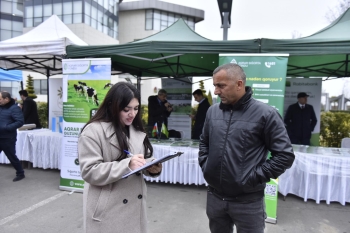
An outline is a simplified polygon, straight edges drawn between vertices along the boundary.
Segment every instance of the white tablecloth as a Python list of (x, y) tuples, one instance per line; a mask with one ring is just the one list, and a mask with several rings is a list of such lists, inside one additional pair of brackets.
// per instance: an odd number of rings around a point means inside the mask
[(190, 141), (184, 142), (183, 140), (182, 144), (187, 144), (190, 146), (175, 146), (176, 143), (170, 144), (158, 144), (152, 143), (154, 151), (154, 157), (157, 158), (163, 157), (165, 155), (172, 154), (175, 152), (185, 152), (180, 156), (175, 158), (167, 161), (163, 163), (163, 170), (160, 176), (156, 178), (152, 178), (145, 176), (146, 180), (154, 182), (167, 182), (171, 183), (192, 184), (199, 185), (206, 184), (200, 167), (198, 163), (198, 147), (194, 146)]
[[(33, 167), (44, 168), (60, 169), (60, 158), (62, 138), (62, 134), (56, 132), (52, 132), (47, 129), (41, 129), (37, 130), (32, 130), (18, 131), (16, 146), (16, 154), (20, 161), (28, 161), (33, 163)], [(10, 163), (3, 151), (0, 155), (0, 163), (4, 163), (8, 164)]]
[(279, 192), (285, 196), (289, 193), (291, 193), (303, 198), (305, 202), (309, 199), (313, 199), (318, 203), (323, 200), (328, 204), (333, 201), (339, 202), (344, 206), (346, 202), (350, 202), (350, 149), (346, 150), (338, 148), (323, 148), (319, 147), (311, 148), (303, 147), (305, 148), (295, 147), (295, 161), (292, 167), (279, 177)]

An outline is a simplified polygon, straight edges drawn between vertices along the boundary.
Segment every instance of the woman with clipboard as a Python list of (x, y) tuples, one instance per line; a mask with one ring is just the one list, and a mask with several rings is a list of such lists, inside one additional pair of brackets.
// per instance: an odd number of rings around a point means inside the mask
[[(84, 215), (84, 228), (86, 233), (105, 232), (103, 233), (114, 232), (143, 233), (147, 232), (146, 199), (147, 194), (146, 185), (142, 174), (154, 177), (158, 176), (161, 172), (162, 168), (161, 164), (157, 164), (137, 174), (131, 176), (126, 179), (122, 179), (123, 175), (144, 165), (148, 161), (152, 161), (153, 148), (144, 131), (139, 110), (140, 106), (140, 95), (136, 88), (132, 85), (124, 82), (119, 82), (112, 87), (108, 92), (103, 102), (97, 112), (83, 128), (78, 141), (78, 152), (81, 171), (81, 175), (85, 182), (84, 189), (83, 207)], [(135, 155), (130, 156), (123, 151), (128, 151)]]

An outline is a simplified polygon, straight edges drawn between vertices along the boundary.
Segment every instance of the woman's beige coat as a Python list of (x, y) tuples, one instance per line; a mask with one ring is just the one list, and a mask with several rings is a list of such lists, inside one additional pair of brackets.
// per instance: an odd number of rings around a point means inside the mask
[[(147, 233), (146, 198), (147, 194), (146, 185), (142, 175), (133, 175), (125, 179), (121, 179), (121, 176), (131, 171), (129, 167), (130, 157), (120, 161), (116, 161), (121, 154), (118, 149), (118, 144), (114, 129), (111, 123), (99, 122), (95, 122), (88, 125), (81, 134), (78, 141), (78, 152), (81, 171), (81, 175), (85, 182), (84, 189), (83, 205), (84, 217), (84, 224), (85, 232), (90, 233)], [(130, 152), (133, 154), (144, 154), (143, 142), (146, 134), (135, 130), (133, 126), (130, 126)], [(149, 175), (147, 171), (143, 174)]]

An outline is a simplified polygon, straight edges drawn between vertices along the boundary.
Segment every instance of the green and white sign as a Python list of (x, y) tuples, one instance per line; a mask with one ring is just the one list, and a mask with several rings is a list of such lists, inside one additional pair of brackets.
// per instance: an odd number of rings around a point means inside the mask
[[(283, 117), (284, 105), (284, 100), (286, 77), (288, 59), (288, 55), (278, 54), (279, 55), (271, 54), (226, 54), (222, 54), (219, 58), (219, 64), (221, 65), (229, 63), (234, 63), (240, 65), (246, 73), (246, 85), (252, 87), (254, 98), (277, 109)], [(265, 194), (265, 201), (267, 217), (266, 222), (277, 223), (277, 208), (278, 180), (272, 180), (266, 185)]]
[(111, 62), (109, 58), (107, 59), (63, 59), (62, 63), (63, 71), (63, 138), (61, 160), (61, 166), (60, 189), (71, 191), (73, 190), (82, 192), (84, 186), (84, 182), (81, 177), (79, 163), (77, 145), (80, 132), (83, 127), (98, 110), (98, 108), (110, 88), (105, 85), (110, 82), (111, 72)]

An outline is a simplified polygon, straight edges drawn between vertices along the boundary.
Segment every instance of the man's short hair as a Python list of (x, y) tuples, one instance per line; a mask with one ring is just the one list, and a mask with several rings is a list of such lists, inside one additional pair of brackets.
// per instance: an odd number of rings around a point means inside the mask
[(239, 80), (239, 77), (243, 82), (245, 85), (246, 81), (246, 75), (242, 67), (237, 64), (233, 63), (227, 63), (229, 64), (225, 64), (218, 67), (214, 70), (213, 75), (214, 75), (220, 71), (223, 70), (227, 71), (226, 72), (228, 77), (232, 79), (234, 79), (237, 75)]
[(11, 98), (11, 94), (10, 93), (5, 91), (1, 91), (1, 95), (3, 99), (9, 98), (10, 100)]
[(196, 90), (192, 93), (192, 95), (196, 95), (203, 96), (203, 94), (202, 90), (198, 89)]
[(159, 95), (164, 95), (165, 94), (166, 96), (167, 92), (163, 89), (159, 89), (158, 94)]
[(21, 90), (20, 92), (19, 90), (19, 94), (25, 96), (23, 97), (28, 97), (28, 92), (25, 90)]

